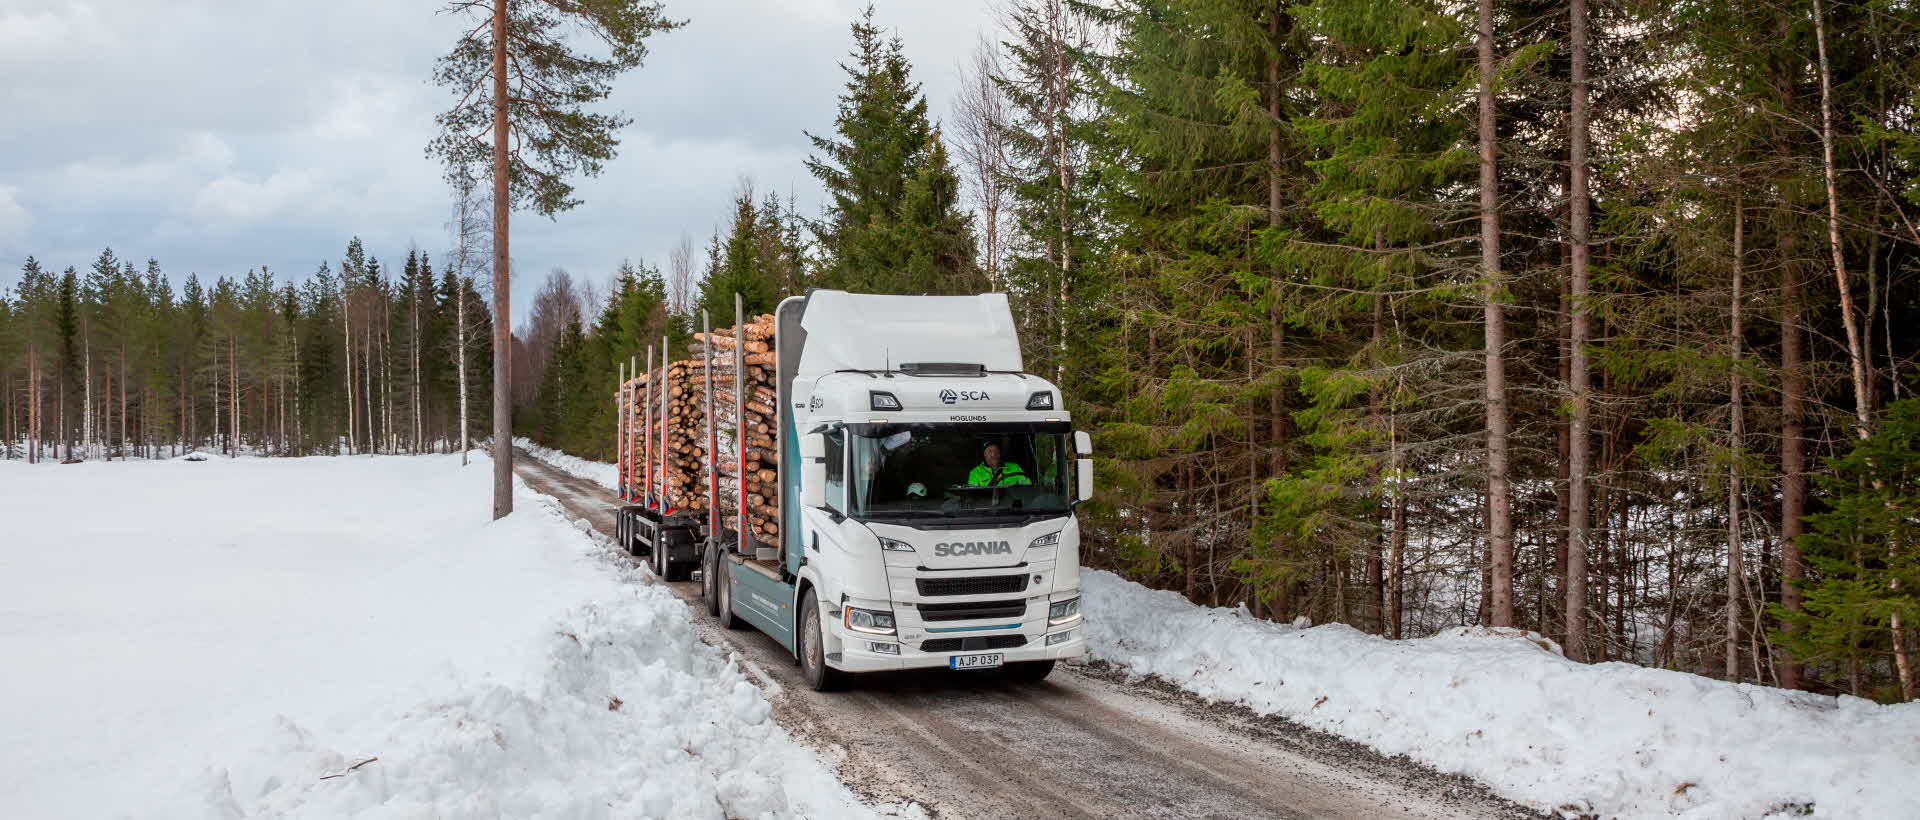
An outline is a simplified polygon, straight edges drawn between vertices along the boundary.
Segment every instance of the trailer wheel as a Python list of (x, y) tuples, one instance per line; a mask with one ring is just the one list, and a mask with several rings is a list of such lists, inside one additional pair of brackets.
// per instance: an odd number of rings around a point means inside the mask
[(703, 569), (702, 596), (709, 614), (715, 616), (719, 615), (720, 610), (718, 596), (718, 547), (709, 539), (705, 546), (702, 559)]
[(715, 614), (721, 626), (726, 629), (734, 630), (743, 628), (744, 624), (735, 614), (732, 607), (733, 599), (731, 572), (731, 562), (721, 557), (716, 563), (719, 569), (716, 579), (719, 591), (717, 599), (718, 610)]
[(813, 590), (809, 589), (803, 599), (802, 605), (799, 654), (804, 677), (811, 688), (816, 691), (829, 691), (839, 688), (843, 683), (843, 673), (826, 665), (824, 654), (824, 642), (817, 601)]
[(1002, 670), (1005, 677), (1012, 681), (1026, 683), (1036, 683), (1047, 677), (1055, 667), (1057, 661), (1051, 660), (1010, 663)]

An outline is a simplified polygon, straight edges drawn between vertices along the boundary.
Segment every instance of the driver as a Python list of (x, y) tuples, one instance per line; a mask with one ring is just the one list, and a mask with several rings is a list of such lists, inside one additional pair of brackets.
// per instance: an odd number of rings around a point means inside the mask
[(1030, 486), (1031, 482), (1019, 465), (1003, 460), (1000, 445), (996, 443), (987, 443), (983, 448), (982, 463), (972, 469), (968, 478), (968, 485), (979, 487)]

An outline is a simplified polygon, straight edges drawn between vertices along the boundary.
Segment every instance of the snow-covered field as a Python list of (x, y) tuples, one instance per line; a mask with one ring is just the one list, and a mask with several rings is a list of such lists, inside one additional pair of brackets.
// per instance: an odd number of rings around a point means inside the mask
[(589, 538), (542, 497), (520, 490), (513, 517), (488, 523), (490, 466), (484, 455), (463, 469), (457, 456), (243, 459), (31, 466), (0, 462), (0, 738), (0, 814), (9, 817), (670, 817), (855, 816), (868, 814), (816, 759), (770, 720), (767, 702), (725, 656), (697, 640), (684, 605), (648, 578), (623, 578)]
[(1175, 593), (1151, 590), (1107, 572), (1082, 573), (1091, 653), (1141, 675), (1155, 675), (1205, 697), (1242, 703), (1259, 713), (1278, 715), (1452, 772), (1468, 774), (1515, 800), (1546, 810), (1614, 817), (1752, 818), (1757, 817), (1920, 818), (1920, 702), (1895, 706), (1740, 684), (1620, 663), (1585, 665), (1567, 661), (1549, 641), (1518, 632), (1460, 628), (1425, 639), (1392, 642), (1340, 625), (1300, 628), (1247, 617), (1235, 610), (1197, 607)]

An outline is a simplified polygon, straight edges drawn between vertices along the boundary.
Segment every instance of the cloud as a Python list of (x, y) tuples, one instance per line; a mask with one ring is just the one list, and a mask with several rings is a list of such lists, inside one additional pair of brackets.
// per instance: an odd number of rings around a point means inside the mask
[[(28, 252), (54, 267), (83, 266), (106, 245), (134, 258), (156, 257), (177, 283), (191, 270), (207, 276), (240, 274), (255, 266), (303, 276), (358, 235), (385, 261), (412, 246), (438, 253), (445, 247), (450, 199), (438, 163), (423, 154), (437, 114), (451, 103), (450, 93), (429, 83), (434, 60), (452, 43), (462, 24), (437, 2), (261, 0), (0, 0), (0, 118), (0, 286), (9, 283)], [(594, 279), (611, 273), (624, 257), (662, 263), (683, 231), (701, 240), (724, 220), (738, 179), (750, 175), (762, 191), (797, 194), (804, 214), (817, 214), (821, 191), (802, 163), (811, 150), (802, 131), (831, 131), (854, 19), (867, 0), (664, 0), (670, 16), (690, 19), (688, 27), (650, 39), (647, 65), (618, 79), (608, 106), (634, 118), (604, 176), (575, 182), (586, 204), (551, 221), (523, 212), (513, 217), (516, 270), (536, 273), (558, 265)], [(987, 4), (880, 0), (875, 17), (900, 35), (937, 117), (952, 101), (956, 66), (988, 19)], [(515, 301), (523, 306), (538, 282), (527, 274), (516, 278)]]
[(0, 252), (19, 254), (25, 247), (32, 221), (31, 216), (25, 207), (20, 204), (15, 194), (17, 190), (10, 186), (0, 185)]

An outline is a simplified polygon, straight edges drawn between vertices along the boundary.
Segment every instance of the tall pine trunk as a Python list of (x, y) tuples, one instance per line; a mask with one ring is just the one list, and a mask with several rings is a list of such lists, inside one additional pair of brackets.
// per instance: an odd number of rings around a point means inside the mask
[(494, 271), (493, 368), (494, 372), (493, 409), (494, 468), (493, 513), (496, 520), (512, 513), (512, 471), (511, 400), (509, 282), (509, 140), (507, 62), (507, 0), (494, 0), (494, 15), (492, 27), (493, 65), (493, 187)]
[(1727, 582), (1728, 607), (1726, 615), (1727, 643), (1725, 657), (1725, 675), (1728, 680), (1739, 680), (1739, 633), (1744, 570), (1741, 533), (1742, 476), (1741, 472), (1745, 429), (1742, 376), (1744, 255), (1744, 201), (1735, 197), (1730, 335), (1731, 374), (1729, 380), (1730, 415), (1729, 434), (1731, 454), (1728, 485)]
[[(1781, 427), (1780, 480), (1781, 585), (1780, 594), (1782, 607), (1791, 613), (1803, 610), (1803, 594), (1799, 586), (1805, 575), (1805, 566), (1797, 541), (1804, 532), (1806, 489), (1803, 419), (1806, 383), (1802, 368), (1803, 346), (1800, 274), (1793, 258), (1791, 234), (1782, 240), (1783, 280), (1780, 314)], [(1780, 686), (1795, 690), (1802, 685), (1802, 667), (1789, 656), (1783, 659), (1779, 669)], [(1790, 622), (1786, 625), (1789, 635), (1797, 631), (1797, 627)]]
[(1508, 418), (1504, 348), (1506, 344), (1504, 313), (1501, 303), (1503, 284), (1500, 259), (1500, 225), (1498, 209), (1497, 137), (1493, 83), (1495, 77), (1492, 0), (1478, 0), (1478, 117), (1481, 244), (1482, 248), (1487, 420), (1487, 488), (1486, 511), (1488, 532), (1489, 622), (1494, 627), (1512, 627), (1514, 623), (1513, 600), (1513, 548), (1508, 465)]
[(1578, 662), (1587, 660), (1587, 622), (1586, 603), (1590, 526), (1589, 491), (1591, 408), (1590, 371), (1586, 346), (1590, 343), (1588, 153), (1587, 9), (1585, 0), (1571, 0), (1569, 7), (1571, 58), (1569, 227), (1570, 231), (1570, 310), (1569, 369), (1572, 409), (1569, 431), (1567, 570), (1565, 610), (1567, 655)]

